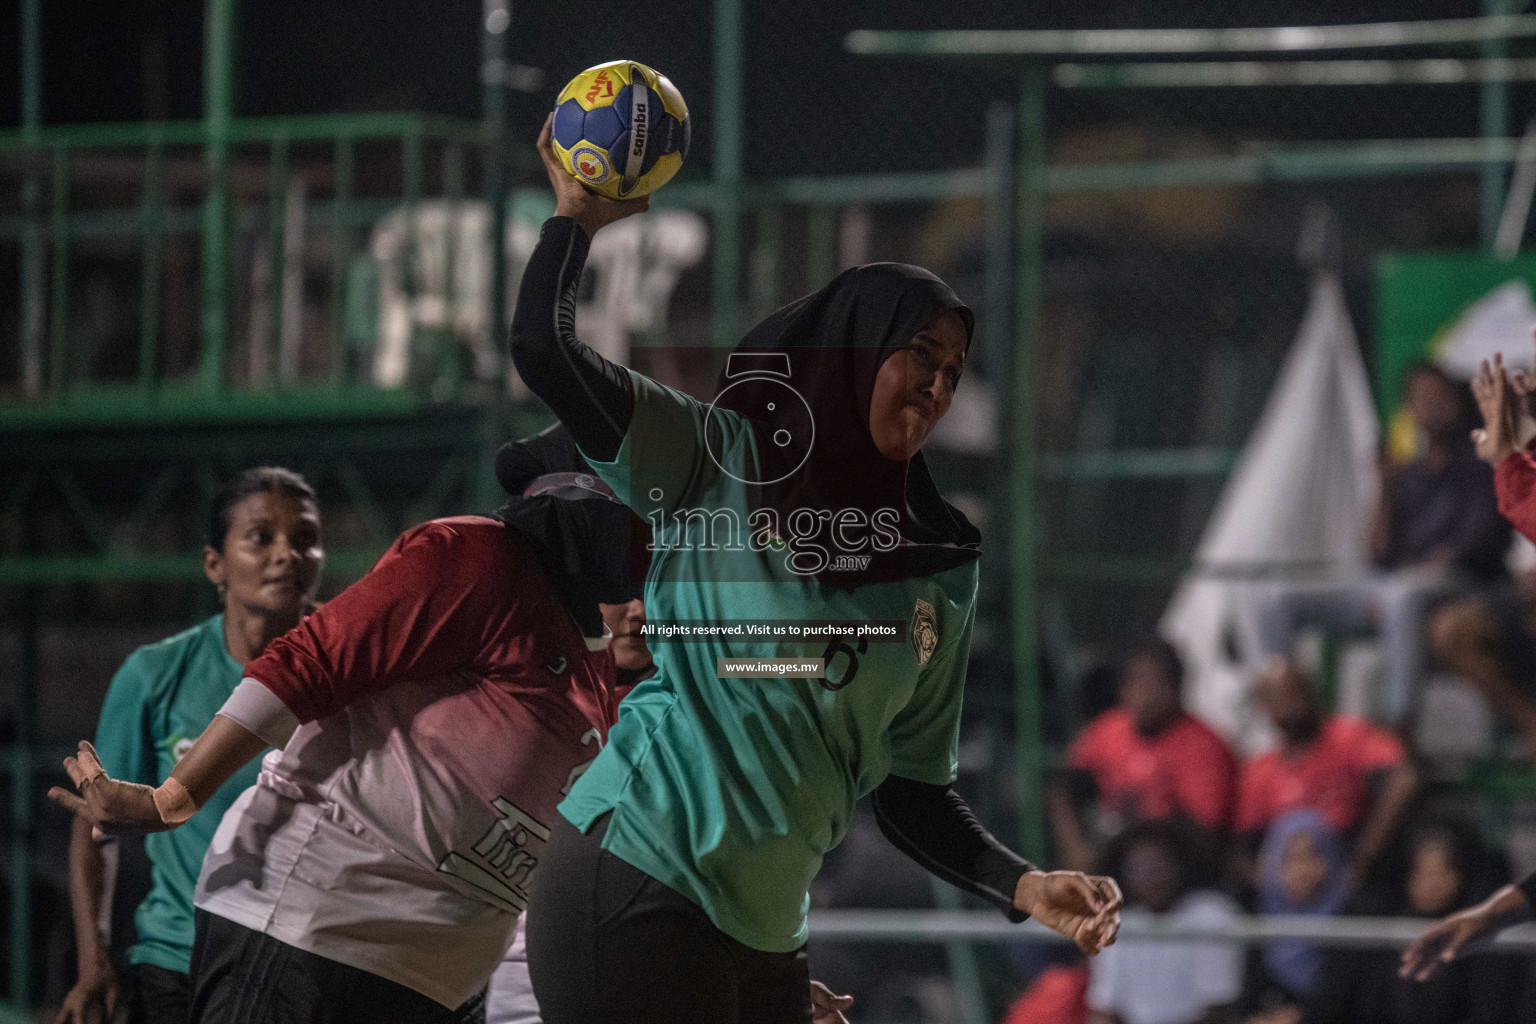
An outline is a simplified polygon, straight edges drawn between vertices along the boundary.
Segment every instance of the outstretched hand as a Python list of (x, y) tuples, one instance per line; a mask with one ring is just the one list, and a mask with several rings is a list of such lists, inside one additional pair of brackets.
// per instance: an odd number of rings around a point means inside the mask
[(47, 794), (50, 799), (90, 822), (100, 834), (111, 837), (135, 836), (166, 830), (174, 827), (164, 821), (154, 799), (154, 789), (150, 786), (110, 779), (102, 766), (91, 743), (81, 740), (76, 756), (65, 758), (63, 765), (79, 795), (60, 787), (52, 787)]
[(590, 239), (600, 228), (630, 215), (647, 211), (649, 207), (649, 195), (625, 200), (610, 199), (589, 190), (562, 167), (554, 151), (552, 142), (553, 114), (549, 114), (537, 139), (537, 147), (548, 177), (556, 195), (556, 216), (567, 216), (576, 221)]
[(1492, 361), (1482, 360), (1479, 374), (1472, 380), (1472, 390), (1483, 419), (1483, 427), (1471, 432), (1478, 456), (1491, 464), (1496, 465), (1518, 449), (1524, 403), (1512, 384), (1502, 362), (1502, 353), (1496, 353)]
[(1058, 933), (1074, 941), (1082, 952), (1093, 956), (1115, 942), (1119, 927), (1123, 896), (1117, 883), (1107, 876), (1090, 876), (1076, 871), (1031, 872), (1020, 878), (1013, 905)]
[(1531, 909), (1519, 887), (1511, 885), (1504, 887), (1482, 903), (1444, 918), (1408, 946), (1402, 954), (1399, 976), (1421, 982), (1427, 980), (1443, 965), (1449, 963), (1481, 941), (1526, 916)]

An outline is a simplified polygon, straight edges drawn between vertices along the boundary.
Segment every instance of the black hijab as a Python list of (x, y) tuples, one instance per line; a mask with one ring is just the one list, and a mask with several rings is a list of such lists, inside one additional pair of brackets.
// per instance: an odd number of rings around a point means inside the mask
[(566, 429), (558, 425), (535, 436), (502, 446), (496, 457), (497, 478), (509, 495), (508, 502), (492, 515), (529, 541), (548, 576), (585, 636), (600, 637), (605, 632), (598, 603), (622, 603), (641, 595), (648, 561), (648, 529), (589, 468)]
[(846, 587), (930, 575), (979, 558), (980, 534), (973, 525), (941, 496), (920, 453), (902, 463), (881, 455), (868, 428), (876, 377), (886, 359), (942, 314), (953, 310), (964, 320), (968, 347), (974, 326), (973, 313), (944, 282), (923, 268), (897, 263), (877, 263), (849, 269), (820, 290), (783, 307), (752, 329), (734, 350), (720, 380), (715, 405), (738, 412), (753, 425), (761, 455), (763, 479), (747, 482), (755, 507), (777, 510), (781, 529), (789, 526), (788, 517), (803, 508), (825, 517), (856, 509), (866, 517), (887, 508), (896, 519), (901, 542), (889, 551), (863, 549), (873, 557), (864, 569), (826, 567), (813, 573), (825, 586)]

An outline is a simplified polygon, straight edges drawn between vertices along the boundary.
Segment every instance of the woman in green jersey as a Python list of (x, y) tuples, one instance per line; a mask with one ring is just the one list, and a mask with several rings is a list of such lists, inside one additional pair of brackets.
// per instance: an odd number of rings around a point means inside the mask
[[(99, 720), (94, 747), (111, 778), (155, 786), (163, 782), (240, 682), (242, 668), (312, 608), (324, 560), (317, 495), (301, 475), (283, 468), (263, 467), (244, 471), (227, 482), (217, 495), (209, 519), (203, 571), (222, 597), (223, 612), (188, 630), (134, 652), (113, 678)], [(144, 840), (152, 871), (152, 887), (134, 915), (138, 941), (129, 951), (128, 1020), (145, 1024), (185, 1024), (188, 1015), (189, 975), (194, 929), (192, 896), (209, 842), (229, 804), (256, 780), (260, 764), (254, 760), (221, 787), (215, 796), (180, 829), (150, 835)], [(54, 1024), (81, 1024), (113, 1017), (120, 989), (99, 928), (115, 868), (115, 839), (97, 843), (88, 820), (75, 818), (70, 849), (70, 889), (78, 952), (78, 978)]]
[[(512, 328), (512, 356), (526, 384), (559, 414), (599, 476), (653, 527), (654, 551), (645, 594), (650, 623), (687, 630), (653, 647), (658, 671), (627, 698), (605, 749), (569, 793), (536, 879), (528, 926), (529, 966), (546, 1024), (668, 1022), (809, 1022), (805, 946), (809, 887), (824, 854), (841, 840), (857, 799), (870, 793), (883, 831), (894, 844), (936, 874), (992, 902), (1017, 921), (1031, 914), (1093, 953), (1114, 940), (1121, 898), (1114, 881), (1070, 872), (1042, 872), (1006, 849), (981, 827), (954, 789), (961, 702), (977, 589), (980, 535), (935, 487), (920, 451), (960, 381), (973, 325), (971, 312), (942, 281), (920, 268), (888, 263), (854, 268), (756, 326), (731, 355), (712, 404), (698, 401), (597, 356), (574, 337), (574, 297), (590, 239), (603, 225), (645, 208), (647, 200), (611, 201), (587, 192), (555, 163), (546, 128), (540, 144), (558, 203), (524, 275)], [(839, 1008), (819, 1005), (814, 1012), (833, 1020)]]

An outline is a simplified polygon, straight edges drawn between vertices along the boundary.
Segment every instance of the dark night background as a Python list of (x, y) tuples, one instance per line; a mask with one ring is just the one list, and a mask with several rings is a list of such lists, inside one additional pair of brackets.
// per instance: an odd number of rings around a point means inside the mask
[[(1478, 0), (1309, 0), (1285, 3), (1108, 2), (1080, 8), (1058, 4), (983, 3), (857, 2), (745, 4), (746, 173), (760, 175), (932, 168), (978, 162), (982, 152), (981, 113), (989, 100), (1013, 95), (1012, 75), (976, 65), (860, 57), (843, 51), (843, 36), (854, 28), (1096, 28), (1323, 24), (1474, 16), (1482, 12)], [(235, 109), (238, 116), (414, 109), (478, 118), (480, 4), (474, 0), (420, 4), (271, 1), (239, 5)], [(191, 0), (146, 0), (133, 4), (44, 3), (45, 123), (195, 118), (201, 114), (202, 4)], [(1257, 113), (1264, 135), (1302, 139), (1477, 135), (1477, 88), (1406, 88), (1384, 104), (1379, 90), (1241, 90), (1205, 93), (1144, 91), (1117, 96), (1055, 92), (1050, 123), (1056, 132), (1123, 117), (1252, 134)], [(711, 145), (712, 5), (698, 0), (667, 0), (661, 3), (514, 3), (509, 41), (512, 60), (545, 69), (545, 83), (536, 95), (513, 94), (514, 130), (530, 135), (561, 84), (584, 66), (623, 56), (650, 62), (679, 84), (695, 116), (695, 146), (687, 173), (707, 172)], [(16, 5), (11, 3), (0, 42), (0, 125), (17, 124), (19, 97)], [(1530, 85), (1514, 86), (1515, 106)]]

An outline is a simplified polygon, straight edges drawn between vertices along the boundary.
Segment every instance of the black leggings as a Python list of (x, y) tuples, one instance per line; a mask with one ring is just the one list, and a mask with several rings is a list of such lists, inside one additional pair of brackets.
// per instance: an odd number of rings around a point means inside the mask
[(484, 1024), (484, 999), (479, 994), (452, 1011), (426, 996), (390, 980), (298, 948), (206, 911), (197, 910), (192, 972), (191, 1024), (444, 1024)]
[(536, 875), (528, 911), (527, 938), (530, 974), (545, 1024), (808, 1024), (812, 1019), (806, 949), (786, 953), (767, 953), (748, 947), (719, 930), (696, 904), (600, 847), (606, 816), (586, 836), (559, 815)]

